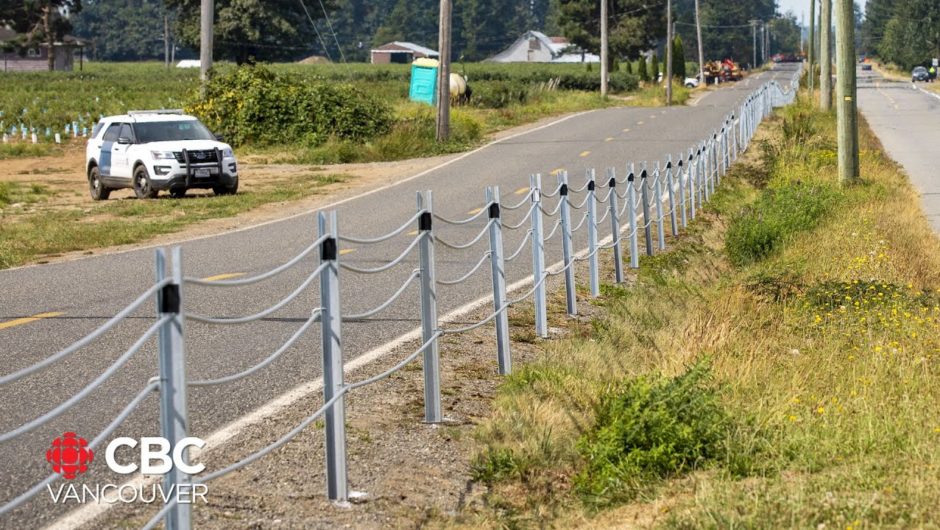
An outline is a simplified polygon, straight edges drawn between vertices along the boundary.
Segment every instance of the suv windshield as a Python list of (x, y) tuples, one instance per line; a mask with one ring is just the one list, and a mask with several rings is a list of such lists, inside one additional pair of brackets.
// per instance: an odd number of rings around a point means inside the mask
[(920, 67), (915, 67), (913, 71), (915, 73), (920, 73), (925, 72), (927, 71), (925, 67), (919, 66)]
[(185, 120), (183, 121), (167, 121), (136, 123), (134, 127), (138, 143), (146, 143), (164, 141), (199, 140), (215, 140), (214, 136), (199, 120)]

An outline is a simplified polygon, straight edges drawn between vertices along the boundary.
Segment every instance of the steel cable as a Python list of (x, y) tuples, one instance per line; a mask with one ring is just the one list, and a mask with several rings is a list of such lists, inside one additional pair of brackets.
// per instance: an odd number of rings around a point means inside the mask
[(456, 285), (465, 281), (470, 277), (491, 257), (492, 253), (489, 249), (482, 256), (480, 260), (464, 275), (454, 280), (436, 280), (436, 283), (440, 285)]
[[(139, 392), (114, 420), (88, 444), (87, 449), (93, 449), (110, 436), (117, 428), (133, 411), (139, 404), (145, 398), (155, 389), (159, 387), (159, 382), (153, 380)], [(0, 507), (0, 516), (17, 507), (30, 498), (34, 496), (62, 475), (58, 473), (53, 473), (37, 484), (22, 494)]]
[(500, 209), (511, 210), (515, 210), (521, 207), (528, 202), (531, 197), (534, 190), (530, 189), (525, 195), (520, 202), (516, 204), (511, 206), (500, 203)]
[(534, 231), (530, 230), (526, 232), (526, 233), (522, 241), (517, 249), (508, 257), (504, 259), (505, 264), (512, 261), (518, 257), (521, 253), (532, 236), (533, 232)]
[(471, 247), (481, 240), (483, 236), (487, 234), (490, 227), (497, 219), (491, 219), (483, 228), (478, 235), (469, 242), (465, 244), (452, 244), (436, 236), (434, 241), (440, 243), (446, 247), (457, 250), (463, 250)]
[(453, 225), (462, 225), (470, 223), (481, 217), (484, 213), (488, 212), (489, 206), (495, 203), (491, 202), (484, 205), (480, 210), (480, 211), (468, 218), (461, 220), (452, 220), (441, 216), (435, 213), (432, 213), (433, 217), (445, 223)]
[(330, 263), (325, 261), (316, 269), (292, 292), (276, 304), (254, 314), (240, 317), (210, 317), (188, 312), (184, 314), (186, 318), (199, 322), (220, 325), (232, 325), (245, 323), (259, 320), (277, 311), (293, 300), (303, 292), (320, 274)]
[(338, 235), (337, 239), (357, 244), (363, 244), (363, 245), (379, 243), (390, 239), (398, 235), (411, 226), (426, 210), (422, 210), (417, 213), (405, 223), (395, 230), (385, 235), (374, 238), (356, 238), (348, 236)]
[(525, 215), (518, 223), (513, 225), (507, 224), (503, 224), (503, 228), (507, 230), (514, 230), (519, 228), (529, 220), (532, 214), (536, 208), (540, 206), (540, 203), (532, 203), (532, 205)]
[(159, 290), (171, 283), (172, 279), (168, 278), (153, 285), (116, 315), (87, 335), (59, 352), (34, 364), (7, 375), (0, 377), (0, 385), (10, 383), (46, 367), (84, 347), (111, 329), (115, 325), (130, 315)]
[(240, 286), (252, 284), (274, 276), (295, 265), (327, 239), (332, 236), (325, 235), (321, 236), (309, 246), (296, 256), (287, 262), (267, 272), (252, 277), (229, 280), (225, 280), (213, 281), (187, 277), (183, 280), (196, 285), (217, 287), (232, 286)]
[(349, 271), (362, 274), (375, 274), (383, 272), (392, 268), (400, 263), (405, 259), (424, 237), (429, 237), (427, 232), (425, 232), (416, 237), (404, 250), (399, 256), (386, 264), (376, 268), (371, 269), (355, 267), (343, 262), (339, 262), (340, 267)]
[(241, 372), (215, 379), (190, 381), (187, 384), (194, 387), (219, 385), (244, 378), (255, 373), (271, 364), (296, 342), (309, 328), (313, 324), (319, 320), (323, 308), (317, 308), (298, 330), (279, 348), (269, 356), (259, 363)]
[(135, 343), (102, 373), (81, 390), (48, 412), (29, 422), (17, 428), (0, 435), (0, 443), (4, 442), (31, 431), (54, 419), (83, 399), (93, 391), (99, 387), (129, 360), (164, 324), (174, 319), (174, 315), (166, 315), (158, 320), (143, 334), (139, 337)]
[(384, 310), (396, 300), (400, 297), (402, 293), (406, 290), (413, 281), (420, 276), (420, 270), (416, 269), (412, 273), (393, 295), (383, 303), (377, 307), (363, 313), (350, 315), (344, 315), (341, 317), (343, 322), (347, 322), (360, 321), (368, 318)]

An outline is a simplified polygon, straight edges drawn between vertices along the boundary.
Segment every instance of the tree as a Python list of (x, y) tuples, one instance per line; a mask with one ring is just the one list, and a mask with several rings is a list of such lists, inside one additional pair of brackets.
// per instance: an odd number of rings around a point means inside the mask
[[(318, 8), (320, 3), (308, 6), (297, 0), (215, 0), (214, 48), (213, 53), (217, 59), (233, 60), (240, 64), (256, 60), (293, 60), (317, 51), (326, 54), (326, 39), (333, 39), (325, 24), (318, 28), (313, 25), (323, 14)], [(198, 50), (200, 29), (200, 0), (166, 0), (167, 6), (179, 12), (178, 36), (181, 42)], [(323, 0), (327, 9), (335, 7), (331, 0)], [(322, 43), (317, 37), (317, 28), (323, 39)]]
[(122, 61), (162, 58), (164, 51), (163, 39), (164, 27), (164, 10), (161, 0), (86, 0), (83, 10), (77, 16), (71, 17), (75, 35), (94, 42), (95, 59)]
[(640, 80), (647, 83), (650, 79), (649, 72), (647, 65), (647, 61), (645, 57), (641, 56), (638, 61), (637, 70), (637, 74)]
[(796, 53), (800, 50), (801, 30), (797, 21), (796, 17), (791, 11), (784, 15), (777, 17), (770, 21), (768, 25), (772, 40), (770, 51), (773, 53)]
[(80, 12), (82, 7), (81, 0), (25, 0), (21, 2), (14, 0), (0, 0), (0, 27), (7, 26), (21, 35), (13, 44), (14, 47), (21, 48), (31, 47), (43, 42), (48, 48), (48, 67), (50, 71), (54, 69), (55, 62), (54, 43), (61, 40), (72, 28), (68, 16)]
[(651, 58), (650, 65), (650, 77), (653, 82), (658, 82), (659, 78), (660, 70), (660, 65), (657, 53), (654, 51)]
[[(666, 34), (664, 10), (657, 5), (649, 5), (643, 0), (602, 0), (609, 2), (609, 47), (611, 56), (623, 58), (634, 57), (654, 47)], [(563, 33), (572, 43), (596, 54), (600, 48), (599, 35), (600, 6), (597, 0), (558, 0), (558, 22)]]
[(926, 64), (932, 57), (940, 57), (940, 4), (934, 0), (895, 0), (890, 7), (890, 18), (885, 22), (880, 39), (877, 34), (877, 28), (882, 20), (873, 17), (883, 17), (888, 11), (889, 6), (885, 5), (876, 6), (876, 11), (863, 24), (863, 30), (883, 60), (895, 63), (905, 68), (911, 68), (916, 65)]
[(673, 40), (673, 68), (674, 76), (683, 81), (687, 75), (686, 66), (685, 55), (681, 36), (676, 35)]

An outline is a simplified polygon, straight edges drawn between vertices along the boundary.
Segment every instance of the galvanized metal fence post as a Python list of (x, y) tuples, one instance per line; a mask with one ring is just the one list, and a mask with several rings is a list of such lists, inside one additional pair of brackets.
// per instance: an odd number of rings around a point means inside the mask
[(732, 157), (731, 156), (732, 163), (736, 162), (738, 154), (738, 146), (737, 142), (738, 132), (736, 125), (736, 114), (732, 112), (730, 123), (731, 135)]
[[(337, 239), (338, 229), (336, 211), (318, 212), (318, 232), (320, 237), (327, 236), (320, 247), (320, 263), (326, 265), (320, 275), (321, 319), (321, 333), (323, 364), (323, 382), (324, 402), (328, 402), (343, 391), (344, 383), (341, 332), (341, 316), (339, 282), (338, 243)], [(340, 396), (324, 414), (325, 427), (326, 467), (328, 498), (334, 501), (346, 502), (348, 497), (345, 419), (345, 398)]]
[(649, 207), (649, 191), (648, 172), (645, 166), (640, 175), (641, 197), (644, 230), (646, 250), (647, 256), (652, 256), (654, 252), (652, 238), (652, 222)]
[(543, 279), (545, 275), (544, 240), (543, 221), (541, 205), (541, 174), (530, 175), (531, 200), (534, 208), (531, 216), (533, 279), (535, 290), (533, 294), (534, 301), (536, 334), (540, 337), (547, 338), (548, 334), (546, 294), (546, 287)]
[(656, 165), (654, 183), (654, 192), (657, 223), (658, 243), (660, 252), (661, 251), (665, 250), (665, 220), (663, 206), (662, 188), (660, 166), (660, 162), (657, 160)]
[(670, 208), (671, 233), (673, 237), (678, 237), (678, 230), (675, 194), (673, 178), (673, 167), (670, 153), (666, 168), (666, 183)]
[(615, 168), (611, 167), (607, 169), (608, 183), (610, 192), (609, 197), (609, 211), (615, 273), (615, 280), (617, 284), (624, 282), (622, 258), (620, 221), (618, 216), (619, 206), (618, 196), (616, 192), (616, 184), (617, 184)]
[[(178, 246), (171, 249), (172, 274), (170, 283), (162, 288), (157, 297), (157, 310), (159, 318), (171, 317), (159, 330), (158, 339), (160, 389), (160, 414), (161, 434), (174, 447), (188, 435), (187, 383), (186, 378), (184, 327), (182, 288), (183, 280), (181, 250)], [(169, 530), (189, 530), (191, 526), (191, 504), (177, 503), (165, 516), (165, 527)], [(165, 491), (172, 492), (189, 483), (191, 478), (175, 465), (164, 475), (163, 480)], [(169, 274), (164, 249), (158, 249), (156, 253), (156, 271), (157, 281), (163, 281)]]
[(710, 200), (710, 191), (709, 182), (710, 178), (709, 161), (711, 157), (710, 153), (711, 151), (710, 143), (706, 142), (702, 152), (703, 166), (703, 172), (701, 176), (701, 185), (703, 189), (705, 203)]
[(681, 213), (681, 224), (682, 228), (686, 228), (688, 223), (687, 212), (687, 197), (686, 190), (688, 186), (688, 172), (681, 154), (677, 157), (678, 159), (679, 190)]
[(505, 376), (511, 372), (511, 359), (507, 308), (504, 307), (507, 302), (501, 219), (498, 187), (487, 187), (485, 196), (489, 211), (488, 216), (491, 221), (489, 230), (491, 261), (491, 269), (494, 299), (494, 311), (499, 313), (494, 319), (496, 330), (498, 373)]
[(629, 239), (630, 245), (630, 267), (634, 269), (639, 268), (638, 241), (638, 231), (636, 205), (636, 200), (635, 177), (632, 169), (627, 178), (627, 190), (628, 212), (630, 231), (630, 235)]
[(575, 277), (573, 265), (573, 249), (571, 229), (570, 209), (568, 179), (567, 171), (562, 171), (557, 176), (559, 185), (560, 215), (562, 235), (563, 261), (566, 268), (564, 273), (566, 297), (566, 306), (567, 314), (573, 316), (577, 314), (576, 290)]
[(419, 241), (419, 263), (422, 331), (423, 343), (431, 341), (431, 345), (424, 349), (423, 355), (425, 423), (438, 423), (442, 422), (439, 346), (434, 336), (438, 328), (434, 250), (434, 238), (432, 229), (433, 193), (429, 190), (424, 194), (417, 192), (417, 208), (421, 213), (418, 219)]
[(698, 161), (697, 156), (690, 147), (688, 162), (689, 187), (690, 211), (691, 219), (694, 220), (696, 216), (696, 206), (698, 199), (698, 189), (696, 185)]
[(587, 182), (587, 196), (586, 200), (588, 211), (587, 225), (588, 231), (588, 246), (589, 280), (591, 296), (596, 297), (600, 295), (599, 286), (598, 247), (597, 229), (596, 198), (596, 189), (595, 170), (592, 168), (587, 171), (588, 184)]

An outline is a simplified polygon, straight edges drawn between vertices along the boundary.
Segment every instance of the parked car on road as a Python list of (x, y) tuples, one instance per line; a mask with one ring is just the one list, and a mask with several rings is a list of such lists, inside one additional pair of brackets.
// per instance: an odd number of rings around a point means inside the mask
[(232, 148), (211, 132), (195, 117), (183, 114), (181, 110), (161, 110), (157, 111), (137, 111), (122, 115), (103, 118), (94, 128), (86, 147), (86, 171), (91, 197), (95, 200), (106, 200), (114, 189), (132, 188), (138, 198), (155, 198), (162, 189), (168, 191), (172, 197), (183, 197), (189, 188), (212, 189), (216, 195), (235, 194), (238, 187), (237, 163)]
[(864, 71), (871, 71), (872, 69), (872, 65), (869, 63), (865, 63), (861, 64), (861, 70)]
[(928, 71), (924, 66), (918, 66), (913, 69), (912, 74), (912, 82), (918, 82), (916, 81), (927, 82), (931, 79)]
[(694, 88), (698, 87), (700, 83), (699, 76), (697, 75), (693, 77), (686, 77), (683, 82), (685, 87), (690, 88)]

